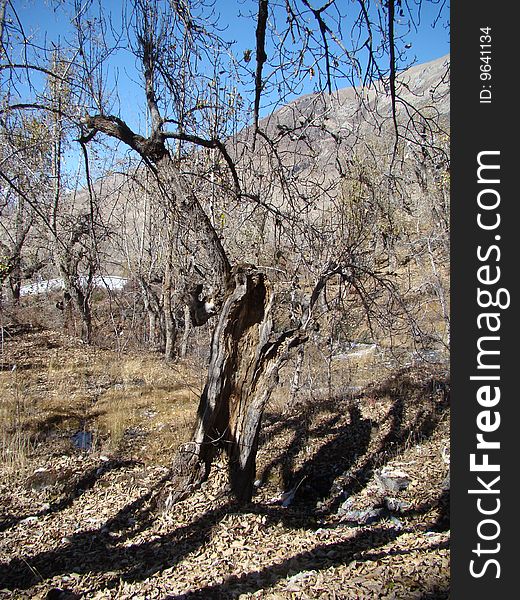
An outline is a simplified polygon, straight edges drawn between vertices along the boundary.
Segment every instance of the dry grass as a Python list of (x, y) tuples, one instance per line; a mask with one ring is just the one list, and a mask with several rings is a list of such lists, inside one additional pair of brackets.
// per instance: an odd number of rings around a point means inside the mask
[(35, 444), (44, 444), (51, 439), (59, 439), (71, 445), (70, 438), (77, 430), (89, 431), (93, 439), (93, 451), (112, 453), (127, 452), (147, 461), (163, 463), (171, 457), (174, 448), (189, 436), (200, 392), (200, 377), (194, 366), (186, 362), (173, 365), (166, 364), (158, 354), (146, 353), (123, 356), (111, 351), (87, 347), (74, 339), (56, 332), (37, 330), (22, 335), (15, 330), (7, 330), (3, 358), (4, 370), (0, 372), (0, 422), (1, 458), (4, 469), (13, 470), (25, 464), (25, 459)]
[[(184, 361), (169, 365), (157, 354), (149, 352), (123, 353), (86, 346), (73, 337), (40, 328), (12, 328), (5, 328), (2, 361), (3, 369), (0, 373), (2, 463), (12, 470), (24, 465), (35, 444), (55, 444), (57, 439), (61, 440), (61, 451), (72, 451), (71, 436), (78, 431), (87, 431), (92, 435), (93, 451), (108, 454), (123, 454), (151, 464), (168, 464), (177, 446), (188, 439), (192, 430), (205, 370), (201, 365)], [(306, 346), (298, 393), (294, 399), (297, 403), (310, 404), (322, 399), (352, 398), (373, 381), (385, 380), (396, 367), (391, 353), (380, 346), (366, 345), (345, 353), (336, 348), (333, 355), (316, 341)], [(270, 400), (269, 411), (280, 414), (290, 409), (293, 399), (289, 393), (296, 363), (290, 361), (280, 373), (280, 383)]]
[(1, 384), (0, 389), (0, 458), (8, 476), (23, 468), (25, 465), (32, 446), (30, 436), (23, 426), (28, 409), (24, 379), (13, 365), (7, 372), (0, 373)]
[[(340, 394), (340, 390), (365, 381), (371, 369), (378, 367), (379, 354), (367, 352), (331, 361), (333, 396), (327, 398), (328, 371), (320, 355), (307, 354), (297, 406), (289, 404), (286, 393), (292, 370), (289, 364), (281, 376), (285, 383), (266, 412), (257, 462), (258, 487), (251, 510), (237, 511), (224, 492), (227, 475), (225, 465), (217, 461), (206, 484), (168, 513), (155, 512), (154, 501), (169, 469), (162, 467), (172, 459), (176, 445), (190, 435), (200, 391), (201, 364), (167, 364), (157, 355), (145, 353), (122, 356), (110, 351), (91, 348), (58, 333), (42, 330), (19, 334), (12, 330), (3, 358), (7, 368), (0, 373), (3, 424), (10, 442), (17, 444), (16, 431), (24, 433), (34, 444), (26, 450), (19, 448), (17, 472), (9, 479), (0, 476), (0, 523), (5, 529), (2, 547), (6, 588), (16, 597), (46, 598), (51, 587), (59, 587), (89, 598), (173, 597), (192, 589), (210, 590), (197, 597), (292, 598), (297, 583), (304, 597), (318, 597), (323, 589), (340, 589), (339, 597), (388, 597), (387, 580), (396, 583), (391, 597), (409, 599), (409, 583), (426, 592), (436, 586), (447, 590), (449, 575), (449, 534), (442, 488), (447, 469), (441, 453), (449, 442), (449, 414), (442, 373), (406, 369), (356, 393)], [(345, 522), (339, 510), (346, 493), (360, 511), (373, 506), (381, 494), (373, 471), (388, 466), (406, 470), (412, 484), (399, 496), (411, 506), (409, 513), (398, 515), (397, 526), (386, 517), (370, 526), (355, 527)], [(80, 429), (93, 433), (94, 446), (89, 452), (73, 448), (69, 438)], [(278, 498), (301, 481), (295, 506), (281, 507)], [(3, 460), (0, 475), (13, 467)], [(306, 581), (294, 577), (304, 572)], [(441, 523), (441, 531), (429, 531)]]

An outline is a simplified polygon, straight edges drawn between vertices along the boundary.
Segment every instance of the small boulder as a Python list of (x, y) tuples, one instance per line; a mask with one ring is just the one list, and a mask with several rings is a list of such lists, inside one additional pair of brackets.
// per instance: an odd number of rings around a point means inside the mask
[(398, 513), (402, 513), (410, 509), (412, 505), (408, 502), (400, 500), (394, 497), (385, 497), (384, 502), (385, 507), (389, 512)]
[(404, 471), (390, 467), (385, 467), (381, 470), (375, 472), (375, 481), (383, 493), (396, 493), (405, 489), (411, 484), (411, 477)]

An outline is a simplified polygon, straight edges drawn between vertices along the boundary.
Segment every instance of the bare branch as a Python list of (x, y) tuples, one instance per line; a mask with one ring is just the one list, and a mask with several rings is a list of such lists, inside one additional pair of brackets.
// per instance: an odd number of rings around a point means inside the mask
[(240, 195), (241, 191), (240, 184), (235, 164), (233, 160), (226, 149), (225, 145), (220, 140), (214, 139), (207, 140), (196, 135), (188, 134), (177, 132), (163, 132), (161, 137), (175, 139), (188, 142), (210, 149), (217, 149), (221, 153), (229, 168), (233, 179), (235, 190), (234, 188), (235, 195)]
[[(114, 116), (95, 115), (85, 117), (83, 123), (93, 131), (98, 131), (123, 142), (136, 151), (144, 158), (156, 163), (168, 153), (161, 138), (146, 138), (132, 131), (128, 125), (121, 118)], [(89, 139), (92, 139), (92, 134), (89, 134)], [(86, 137), (81, 139), (86, 142)]]
[(259, 0), (258, 5), (258, 11), (256, 33), (256, 63), (255, 86), (254, 113), (254, 119), (255, 133), (258, 129), (258, 125), (261, 95), (263, 87), (262, 72), (264, 63), (267, 59), (267, 55), (265, 51), (265, 43), (268, 12), (268, 0)]

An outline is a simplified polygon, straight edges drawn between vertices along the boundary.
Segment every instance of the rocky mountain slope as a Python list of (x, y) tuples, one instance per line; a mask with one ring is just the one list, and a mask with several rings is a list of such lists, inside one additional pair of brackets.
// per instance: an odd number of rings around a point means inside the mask
[[(312, 164), (321, 170), (337, 170), (338, 147), (344, 152), (357, 150), (374, 144), (378, 138), (386, 136), (394, 125), (392, 115), (392, 103), (389, 91), (381, 83), (377, 82), (370, 87), (345, 88), (331, 94), (311, 94), (299, 98), (260, 121), (259, 126), (265, 133), (267, 137), (276, 143), (279, 154), (292, 164), (297, 172), (308, 170)], [(425, 64), (417, 65), (398, 74), (396, 82), (396, 112), (401, 134), (409, 141), (421, 142), (425, 133), (424, 128), (432, 131), (447, 130), (449, 126), (450, 104), (450, 84), (449, 77), (450, 57), (447, 55)], [(251, 143), (253, 129), (249, 128), (238, 137), (238, 147)]]

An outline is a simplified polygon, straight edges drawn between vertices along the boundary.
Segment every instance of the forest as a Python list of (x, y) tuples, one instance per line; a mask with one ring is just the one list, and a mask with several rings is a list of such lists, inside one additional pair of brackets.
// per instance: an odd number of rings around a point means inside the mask
[(425, 28), (449, 38), (449, 6), (441, 1), (246, 0), (221, 4), (206, 0), (169, 0), (0, 2), (0, 473), (0, 598), (449, 598), (450, 97), (449, 54), (421, 63), (413, 50)]

